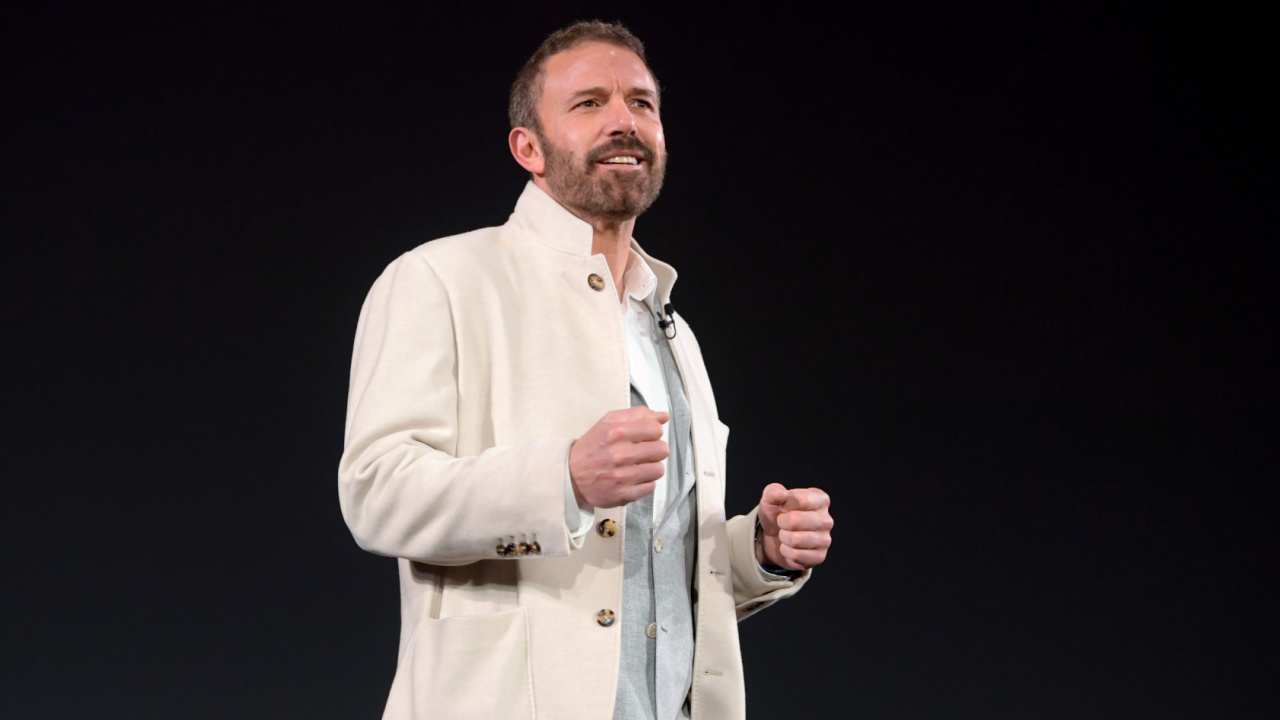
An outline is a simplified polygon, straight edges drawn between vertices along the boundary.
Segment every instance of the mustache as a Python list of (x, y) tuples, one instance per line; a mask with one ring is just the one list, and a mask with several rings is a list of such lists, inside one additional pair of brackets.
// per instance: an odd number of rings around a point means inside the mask
[(643, 161), (652, 165), (656, 157), (656, 153), (646, 144), (637, 137), (620, 137), (612, 140), (599, 147), (592, 150), (586, 158), (588, 163), (593, 165), (609, 154), (621, 151), (632, 151), (640, 153)]

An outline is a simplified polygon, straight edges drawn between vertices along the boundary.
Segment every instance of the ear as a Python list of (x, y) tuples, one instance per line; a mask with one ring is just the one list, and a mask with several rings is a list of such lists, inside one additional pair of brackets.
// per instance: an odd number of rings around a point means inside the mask
[(509, 144), (510, 150), (517, 163), (527, 171), (536, 176), (542, 176), (545, 172), (545, 159), (537, 138), (530, 129), (523, 127), (516, 127), (509, 134)]

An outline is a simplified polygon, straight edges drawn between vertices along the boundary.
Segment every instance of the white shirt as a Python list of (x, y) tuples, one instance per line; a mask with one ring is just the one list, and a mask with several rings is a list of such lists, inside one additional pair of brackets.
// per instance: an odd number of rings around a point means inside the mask
[[(619, 308), (623, 321), (629, 367), (630, 382), (644, 398), (649, 408), (656, 412), (670, 412), (668, 390), (663, 369), (654, 343), (663, 337), (661, 328), (657, 327), (654, 308), (657, 279), (646, 263), (631, 249), (623, 276), (624, 292)], [(591, 526), (595, 508), (584, 508), (577, 505), (566, 459), (566, 522), (574, 538), (583, 536)], [(653, 509), (655, 526), (665, 515), (668, 503), (679, 487), (679, 479), (672, 476), (668, 467), (668, 459), (662, 461), (664, 473), (655, 486)], [(662, 441), (668, 442), (669, 422), (663, 425)]]
[[(634, 250), (630, 251), (623, 277), (625, 287), (620, 309), (623, 318), (629, 366), (630, 383), (639, 391), (652, 411), (670, 412), (668, 391), (664, 372), (655, 347), (656, 342), (665, 341), (665, 335), (656, 324), (655, 299), (657, 280), (652, 271)], [(574, 539), (581, 537), (591, 528), (594, 517), (594, 508), (578, 506), (575, 498), (567, 457), (565, 471), (565, 519)], [(663, 474), (654, 487), (653, 522), (656, 528), (665, 516), (671, 499), (676, 496), (681, 483), (669, 472), (668, 459), (662, 460)], [(777, 576), (757, 564), (759, 575), (767, 581), (777, 580)], [(663, 425), (662, 441), (667, 442), (671, 421)]]

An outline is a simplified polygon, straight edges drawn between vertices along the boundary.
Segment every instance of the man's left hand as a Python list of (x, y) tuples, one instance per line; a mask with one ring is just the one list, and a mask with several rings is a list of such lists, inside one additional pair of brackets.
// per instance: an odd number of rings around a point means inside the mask
[(814, 488), (788, 490), (782, 484), (772, 483), (764, 489), (759, 506), (758, 516), (763, 537), (758, 553), (762, 551), (763, 557), (757, 557), (762, 566), (774, 566), (800, 571), (816, 566), (824, 562), (831, 540), (830, 531), (834, 524), (829, 512), (830, 498), (824, 491)]

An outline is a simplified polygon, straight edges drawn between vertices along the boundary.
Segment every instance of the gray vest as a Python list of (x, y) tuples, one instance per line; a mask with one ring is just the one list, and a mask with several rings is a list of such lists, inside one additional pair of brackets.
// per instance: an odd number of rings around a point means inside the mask
[[(694, 644), (693, 609), (693, 584), (696, 559), (696, 499), (690, 429), (691, 411), (670, 346), (665, 339), (655, 342), (668, 391), (671, 414), (668, 430), (669, 447), (668, 472), (680, 478), (679, 490), (658, 522), (653, 521), (653, 494), (627, 505), (625, 530), (621, 662), (613, 718), (617, 720), (672, 720), (689, 717), (685, 701), (691, 685)], [(644, 398), (632, 387), (632, 406), (645, 405)]]

